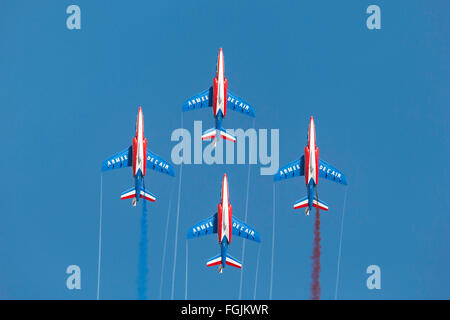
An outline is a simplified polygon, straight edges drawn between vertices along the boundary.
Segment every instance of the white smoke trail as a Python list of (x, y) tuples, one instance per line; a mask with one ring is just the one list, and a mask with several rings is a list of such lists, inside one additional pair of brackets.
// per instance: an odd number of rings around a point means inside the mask
[(275, 229), (275, 182), (273, 185), (273, 219), (272, 238), (272, 248), (271, 267), (270, 286), (269, 300), (272, 300), (273, 279), (273, 275), (274, 257), (274, 249)]
[(100, 195), (100, 203), (99, 224), (99, 231), (98, 252), (98, 262), (97, 283), (97, 300), (99, 300), (100, 296), (100, 285), (101, 265), (101, 259), (102, 239), (102, 186), (103, 174), (101, 174)]
[(186, 238), (186, 258), (185, 275), (185, 300), (187, 300), (188, 288), (188, 241)]
[(256, 266), (255, 283), (254, 287), (253, 300), (256, 300), (257, 285), (258, 281), (258, 277), (259, 263), (260, 257), (261, 245), (259, 245), (257, 257)]
[[(182, 157), (182, 161), (180, 165), (180, 176), (178, 190), (177, 212), (176, 221), (175, 239), (174, 258), (172, 277), (171, 299), (172, 301), (174, 297), (175, 273), (176, 269), (177, 254), (178, 236), (179, 214), (180, 206), (181, 188), (182, 180), (183, 158), (184, 154)], [(183, 115), (182, 113), (181, 122), (181, 128), (183, 128)]]
[[(250, 175), (251, 167), (250, 162), (249, 160), (248, 169), (247, 185), (246, 196), (245, 213), (244, 222), (247, 223), (248, 215), (248, 209), (249, 189)], [(240, 276), (239, 300), (242, 300), (242, 291), (243, 279), (243, 275), (245, 268), (242, 268)], [(241, 256), (242, 261), (242, 265), (244, 265), (245, 255), (246, 241), (243, 241), (242, 251)], [(253, 129), (255, 126), (255, 118), (253, 121)], [(250, 156), (249, 154), (249, 158), (250, 160)]]
[(340, 271), (341, 251), (342, 246), (342, 242), (344, 223), (344, 217), (346, 204), (347, 198), (348, 187), (346, 187), (344, 199), (343, 210), (341, 223), (340, 236), (339, 247), (338, 256), (337, 269), (336, 284), (335, 291), (335, 295), (334, 299), (337, 300), (338, 290), (339, 279)]
[(166, 255), (167, 240), (169, 223), (170, 221), (170, 215), (172, 202), (173, 188), (172, 189), (169, 198), (168, 212), (167, 217), (165, 230), (165, 234), (163, 247), (163, 251), (161, 267), (160, 282), (160, 287), (159, 298), (161, 301), (162, 297), (162, 293), (163, 281), (164, 270)]

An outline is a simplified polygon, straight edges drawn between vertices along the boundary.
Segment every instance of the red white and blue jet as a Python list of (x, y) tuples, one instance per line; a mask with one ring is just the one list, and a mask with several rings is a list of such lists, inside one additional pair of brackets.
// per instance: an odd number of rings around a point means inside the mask
[(319, 158), (319, 149), (316, 145), (316, 134), (314, 120), (311, 115), (308, 134), (308, 144), (305, 148), (304, 155), (299, 159), (289, 163), (280, 169), (278, 173), (274, 176), (274, 180), (278, 181), (294, 177), (305, 176), (305, 180), (307, 189), (307, 196), (299, 200), (294, 203), (294, 209), (297, 209), (306, 207), (306, 214), (308, 216), (313, 207), (323, 210), (328, 211), (328, 205), (324, 202), (318, 199), (317, 190), (318, 178), (321, 177), (347, 186), (347, 180), (343, 173), (331, 165)]
[(169, 175), (174, 177), (174, 169), (169, 163), (157, 155), (147, 150), (147, 140), (144, 136), (144, 124), (142, 108), (139, 107), (136, 126), (136, 135), (132, 140), (132, 145), (128, 148), (112, 156), (103, 162), (102, 167), (102, 171), (117, 169), (132, 166), (133, 168), (133, 175), (135, 179), (135, 186), (125, 191), (121, 195), (121, 200), (132, 198), (132, 206), (136, 206), (136, 202), (141, 198), (154, 202), (156, 197), (145, 189), (144, 178), (146, 171), (146, 167)]
[(232, 216), (232, 207), (229, 201), (229, 193), (227, 176), (224, 173), (221, 194), (221, 201), (218, 205), (218, 211), (208, 219), (199, 222), (188, 230), (187, 237), (189, 239), (211, 234), (217, 233), (220, 247), (222, 252), (207, 261), (207, 267), (219, 265), (218, 272), (222, 273), (224, 266), (229, 265), (238, 268), (242, 268), (242, 263), (228, 254), (227, 250), (230, 243), (232, 234), (258, 242), (261, 241), (259, 234), (251, 227)]
[(213, 85), (204, 91), (186, 100), (182, 107), (183, 112), (208, 107), (213, 107), (213, 114), (215, 118), (215, 127), (204, 132), (202, 136), (202, 140), (209, 140), (214, 139), (214, 146), (218, 137), (234, 142), (236, 141), (236, 137), (227, 132), (222, 126), (222, 119), (226, 116), (227, 106), (233, 110), (250, 116), (255, 118), (255, 113), (253, 107), (246, 102), (241, 98), (235, 95), (228, 90), (228, 81), (225, 77), (224, 68), (224, 60), (222, 48), (220, 48), (218, 57), (216, 77), (213, 80)]

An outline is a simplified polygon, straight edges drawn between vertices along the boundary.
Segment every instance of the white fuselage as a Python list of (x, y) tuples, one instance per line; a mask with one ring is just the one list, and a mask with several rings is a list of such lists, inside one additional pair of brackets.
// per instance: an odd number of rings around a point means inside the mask
[(144, 131), (143, 122), (143, 117), (142, 110), (140, 109), (138, 114), (137, 125), (137, 143), (136, 162), (135, 171), (134, 175), (137, 175), (139, 168), (144, 175), (144, 163), (145, 159), (144, 152), (144, 143), (143, 145), (144, 134), (143, 129)]
[(309, 169), (308, 167), (309, 175), (309, 179), (308, 184), (313, 178), (314, 183), (317, 184), (316, 178), (316, 174), (317, 166), (316, 168), (315, 149), (316, 145), (315, 138), (315, 128), (314, 121), (311, 119), (309, 131)]
[(224, 105), (225, 96), (224, 75), (224, 65), (223, 52), (221, 51), (219, 52), (218, 71), (218, 75), (217, 73), (218, 79), (218, 88), (216, 106), (216, 114), (214, 115), (217, 115), (220, 109), (222, 112), (222, 114), (225, 114)]
[(230, 240), (228, 237), (229, 232), (230, 228), (229, 223), (229, 203), (228, 186), (227, 179), (225, 175), (223, 182), (222, 195), (222, 213), (221, 236), (222, 236), (220, 240), (222, 243), (222, 241), (226, 236), (228, 243)]

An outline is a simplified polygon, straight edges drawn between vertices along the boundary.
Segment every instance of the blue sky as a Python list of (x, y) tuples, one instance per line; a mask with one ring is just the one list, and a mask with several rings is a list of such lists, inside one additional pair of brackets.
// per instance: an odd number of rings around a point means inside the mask
[[(129, 146), (134, 133), (138, 106), (143, 106), (149, 149), (168, 160), (175, 143), (169, 140), (173, 130), (180, 127), (182, 101), (212, 84), (219, 47), (223, 47), (229, 89), (252, 104), (256, 111), (255, 128), (280, 129), (280, 165), (296, 159), (304, 152), (309, 115), (315, 116), (320, 156), (344, 172), (349, 182), (345, 214), (338, 299), (448, 299), (450, 243), (449, 188), (449, 40), (448, 2), (444, 1), (281, 1), (176, 2), (124, 1), (2, 1), (0, 8), (0, 103), (2, 110), (0, 137), (3, 154), (1, 158), (0, 245), (0, 299), (96, 299), (101, 162), (112, 154)], [(120, 193), (133, 185), (131, 170), (125, 169), (103, 174), (103, 242), (101, 280), (101, 299), (136, 299), (141, 209), (119, 199)], [(275, 184), (276, 212), (273, 299), (309, 299), (310, 289), (313, 218), (292, 210), (292, 203), (306, 194), (303, 177)], [(228, 173), (233, 214), (244, 219), (248, 165), (184, 165), (183, 171), (174, 298), (183, 300), (185, 291), (186, 229), (216, 211), (222, 174)], [(159, 200), (148, 204), (148, 299), (158, 299), (163, 267), (162, 299), (170, 299), (174, 258), (176, 208), (180, 167), (176, 166), (176, 179), (148, 171), (146, 186)], [(219, 252), (216, 236), (190, 240), (188, 260), (188, 299), (238, 299), (240, 271), (228, 267), (222, 275), (204, 266), (206, 260)], [(260, 164), (251, 166), (248, 223), (260, 232), (262, 239), (256, 298), (269, 298), (272, 236), (273, 178), (259, 175)], [(331, 206), (329, 212), (322, 215), (322, 299), (334, 299), (338, 251), (345, 187), (326, 181), (319, 182), (319, 196)], [(242, 298), (253, 299), (258, 243), (246, 244)], [(194, 120), (202, 120), (204, 129), (214, 124), (209, 109), (184, 114), (183, 125), (191, 131)], [(65, 269), (73, 263), (81, 267), (82, 290), (67, 290)], [(66, 7), (74, 3), (81, 7), (82, 30), (66, 29)], [(367, 30), (365, 10), (371, 4), (380, 5), (382, 30)], [(366, 268), (373, 263), (381, 267), (381, 290), (366, 289)], [(223, 123), (226, 128), (250, 128), (253, 120), (230, 111)], [(242, 239), (233, 238), (228, 252), (241, 260)], [(161, 265), (169, 201), (171, 205), (165, 266)]]

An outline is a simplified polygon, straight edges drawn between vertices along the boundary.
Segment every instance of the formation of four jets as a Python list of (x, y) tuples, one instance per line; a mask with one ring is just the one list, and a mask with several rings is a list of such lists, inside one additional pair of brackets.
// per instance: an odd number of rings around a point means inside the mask
[[(139, 107), (136, 126), (136, 135), (133, 139), (130, 147), (112, 156), (103, 162), (102, 171), (111, 170), (126, 167), (132, 167), (135, 186), (121, 193), (121, 199), (132, 199), (132, 205), (135, 206), (139, 198), (155, 202), (156, 197), (145, 188), (144, 179), (147, 167), (174, 177), (174, 169), (168, 162), (147, 149), (147, 140), (144, 136), (143, 109)], [(229, 196), (229, 187), (227, 177), (224, 173), (220, 199), (216, 213), (207, 219), (201, 221), (189, 229), (187, 235), (188, 239), (216, 233), (218, 237), (221, 252), (207, 261), (206, 265), (209, 267), (219, 265), (218, 272), (222, 273), (224, 267), (228, 265), (238, 268), (242, 268), (242, 263), (227, 253), (232, 234), (257, 242), (261, 241), (260, 235), (251, 227), (233, 216)], [(319, 199), (317, 193), (317, 185), (319, 177), (347, 185), (347, 181), (344, 174), (331, 165), (319, 158), (319, 150), (316, 144), (316, 138), (314, 120), (311, 116), (308, 133), (308, 142), (304, 154), (299, 159), (289, 163), (280, 169), (274, 177), (275, 182), (293, 177), (305, 176), (307, 191), (307, 196), (295, 202), (294, 209), (306, 208), (305, 214), (309, 215), (313, 207), (323, 210), (328, 210), (328, 205)], [(223, 52), (220, 47), (218, 59), (216, 76), (213, 80), (213, 85), (204, 91), (186, 100), (182, 107), (183, 112), (212, 106), (215, 120), (215, 127), (206, 131), (202, 135), (202, 140), (213, 140), (214, 147), (218, 138), (234, 142), (237, 139), (222, 127), (222, 121), (226, 114), (227, 108), (254, 117), (255, 112), (252, 106), (228, 90), (228, 82), (225, 77)]]

